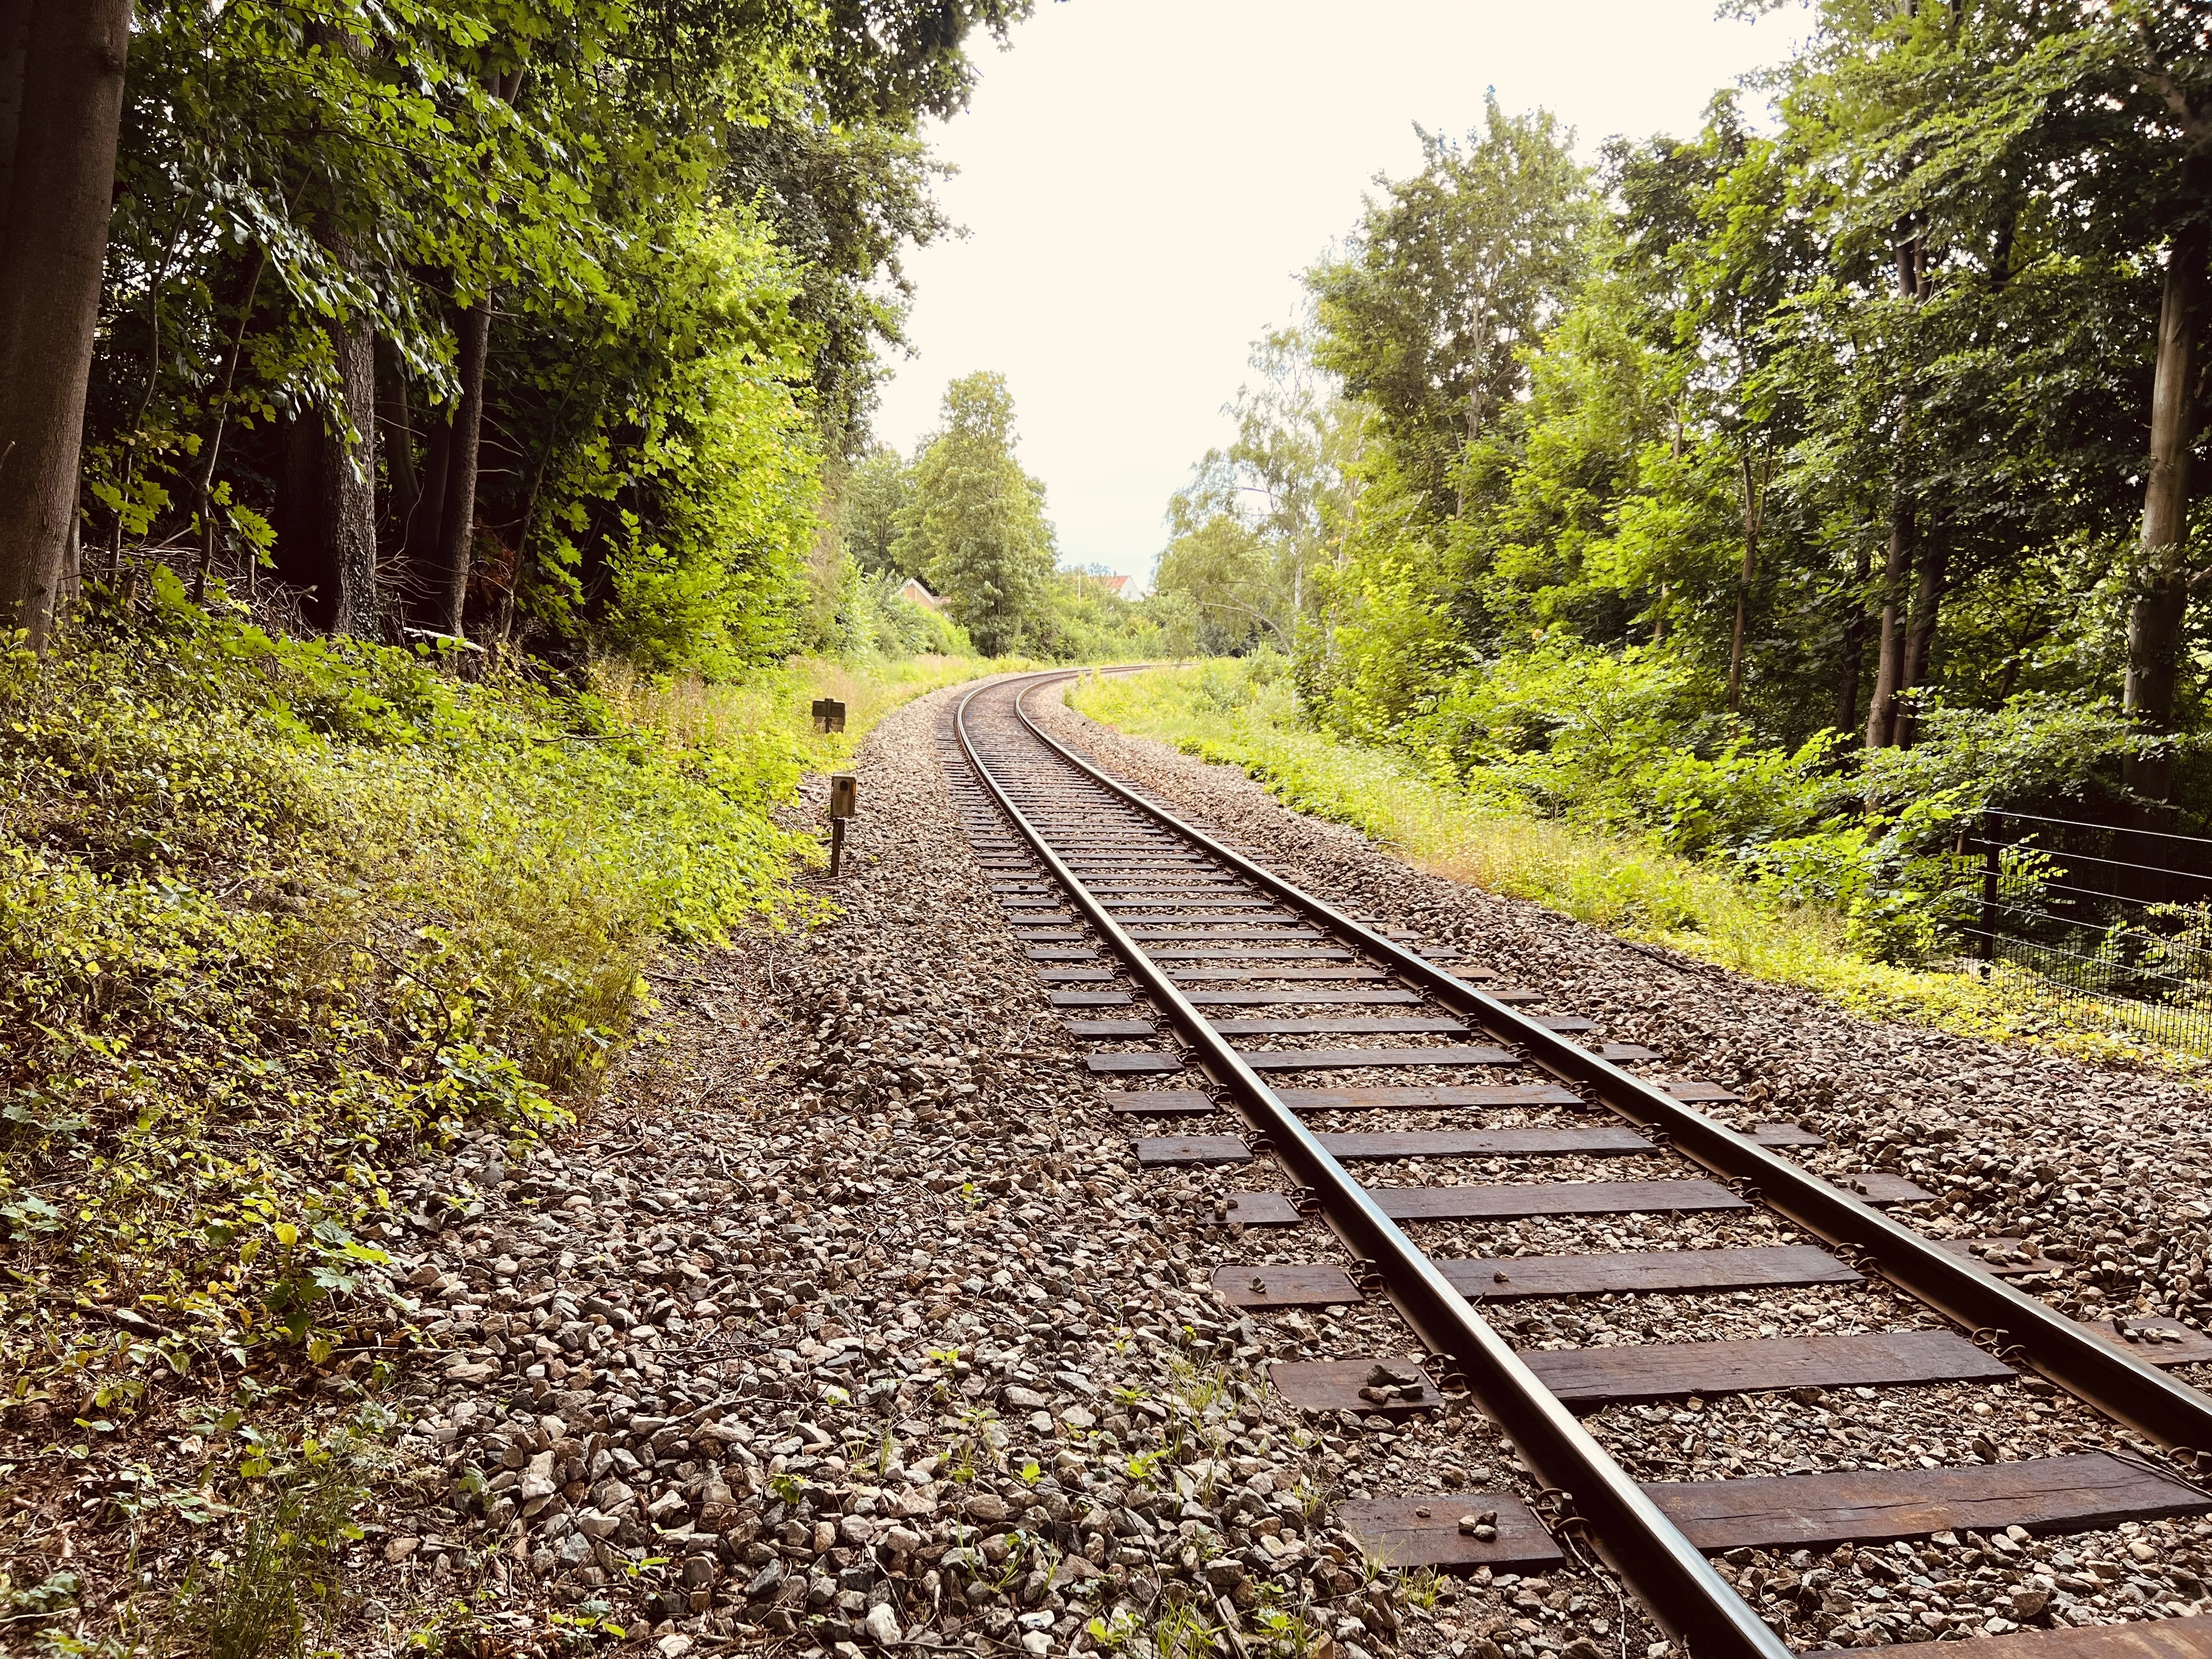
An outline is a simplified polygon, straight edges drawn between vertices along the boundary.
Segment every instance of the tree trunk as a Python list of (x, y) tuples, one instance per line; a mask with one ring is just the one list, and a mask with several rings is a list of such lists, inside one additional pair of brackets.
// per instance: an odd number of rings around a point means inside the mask
[(374, 334), (368, 327), (332, 327), (331, 337), (340, 381), (337, 410), (325, 414), (308, 412), (293, 422), (286, 431), (276, 528), (278, 574), (287, 583), (310, 594), (301, 608), (304, 620), (324, 632), (373, 638), (382, 635), (381, 605), (376, 586), (373, 448), (364, 434), (374, 430)]
[(1858, 722), (1858, 697), (1863, 672), (1869, 614), (1866, 605), (1866, 590), (1871, 572), (1870, 550), (1862, 540), (1856, 554), (1850, 606), (1842, 639), (1834, 729), (1842, 734), (1854, 731)]
[(1732, 714), (1739, 710), (1750, 597), (1754, 579), (1763, 511), (1763, 492), (1753, 477), (1748, 449), (1740, 457), (1741, 482), (1744, 493), (1743, 553), (1735, 611), (1730, 663), (1727, 687), (1727, 709)]
[(416, 465), (411, 400), (404, 362), (387, 342), (380, 343), (378, 421), (388, 494), (389, 521), (397, 526), (394, 554), (404, 557), (406, 529), (422, 492), (422, 481)]
[(377, 590), (373, 433), (375, 394), (373, 330), (364, 325), (333, 327), (332, 342), (342, 386), (341, 430), (324, 430), (319, 472), (324, 542), (335, 583), (335, 608), (331, 632), (372, 639), (382, 636), (382, 607)]
[(453, 416), (437, 536), (422, 592), (423, 625), (441, 634), (461, 636), (475, 525), (475, 508), (483, 410), (483, 391), (490, 325), (489, 296), (462, 312), (457, 325), (457, 370), (461, 392)]
[(428, 573), (434, 562), (443, 520), (444, 503), (447, 489), (453, 432), (450, 418), (434, 421), (429, 428), (418, 493), (404, 525), (401, 581), (405, 598), (405, 611), (416, 627), (434, 627), (428, 614)]
[[(2124, 706), (2151, 730), (2166, 730), (2171, 726), (2180, 670), (2190, 580), (2186, 544), (2191, 490), (2191, 453), (2197, 434), (2197, 385), (2199, 337), (2207, 307), (2208, 185), (2212, 185), (2212, 156), (2191, 158), (2184, 175), (2191, 217), (2172, 239), (2163, 286), (2150, 424), (2150, 469), (2146, 488), (2134, 593), (2129, 616)], [(2123, 780), (2130, 789), (2148, 800), (2164, 801), (2172, 781), (2170, 757), (2125, 759)]]
[(0, 0), (0, 223), (4, 223), (13, 185), (15, 152), (21, 133), (33, 0)]
[(1910, 495), (1900, 489), (1893, 494), (1891, 530), (1881, 578), (1876, 677), (1869, 708), (1864, 745), (1870, 750), (1891, 745), (1895, 735), (1896, 695), (1904, 684), (1905, 629), (1902, 613), (1905, 581), (1912, 564), (1916, 532), (1915, 510)]
[(336, 614), (336, 580), (325, 543), (322, 498), (320, 416), (310, 410), (284, 422), (274, 525), (276, 571), (281, 581), (302, 593), (301, 619), (319, 630), (328, 631)]
[[(1901, 611), (1917, 544), (1916, 502), (1902, 482), (1893, 483), (1891, 500), (1891, 534), (1882, 575), (1881, 620), (1875, 685), (1870, 700), (1865, 741), (1868, 749), (1890, 746), (1897, 742), (1899, 711), (1896, 695), (1911, 684), (1905, 670), (1906, 631)], [(1897, 222), (1893, 246), (1896, 279), (1900, 296), (1917, 302), (1925, 297), (1927, 281), (1923, 238), (1909, 218)], [(1900, 398), (1898, 428), (1899, 467), (1902, 468), (1908, 410)]]
[(128, 0), (0, 0), (0, 632), (23, 629), (35, 649), (48, 638), (76, 516), (83, 412), (101, 289), (131, 15)]
[[(1905, 632), (1900, 690), (1911, 690), (1927, 683), (1929, 660), (1937, 625), (1941, 601), (1947, 584), (1948, 554), (1940, 538), (1930, 538), (1922, 544), (1911, 616)], [(1915, 719), (1910, 702), (1899, 702), (1895, 708), (1893, 738), (1895, 746), (1910, 748), (1914, 739)]]

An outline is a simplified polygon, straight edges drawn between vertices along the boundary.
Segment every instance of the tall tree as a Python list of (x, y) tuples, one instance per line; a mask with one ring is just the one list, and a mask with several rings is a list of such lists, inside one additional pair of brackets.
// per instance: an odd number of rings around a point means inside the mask
[(1240, 649), (1256, 635), (1270, 640), (1277, 648), (1288, 653), (1295, 646), (1293, 596), (1278, 579), (1281, 574), (1261, 537), (1235, 515), (1221, 513), (1178, 531), (1158, 560), (1154, 577), (1155, 592), (1189, 600), (1203, 617), (1202, 638), (1215, 649)]
[(131, 19), (131, 0), (0, 0), (0, 630), (23, 629), (35, 647), (47, 636), (76, 521), (79, 467), (88, 374), (98, 322)]
[(1231, 443), (1207, 451), (1194, 468), (1193, 480), (1170, 499), (1169, 512), (1170, 549), (1163, 556), (1158, 585), (1164, 591), (1184, 591), (1224, 621), (1233, 615), (1270, 629), (1287, 649), (1314, 590), (1314, 574), (1340, 556), (1359, 491), (1358, 470), (1370, 411), (1344, 397), (1336, 378), (1314, 362), (1311, 336), (1301, 328), (1274, 330), (1254, 345), (1248, 362), (1257, 378), (1243, 385), (1223, 411), (1237, 422)]
[(1014, 411), (1003, 376), (983, 370), (952, 382), (944, 397), (944, 428), (927, 441), (914, 466), (914, 492), (893, 556), (903, 567), (923, 569), (933, 586), (948, 599), (952, 615), (984, 651), (995, 655), (1016, 648), (1043, 611), (1055, 559), (1054, 534), (1043, 513), (1043, 487), (1024, 472), (1014, 455)]
[(895, 556), (902, 519), (914, 491), (911, 471), (895, 450), (880, 445), (864, 456), (848, 473), (839, 503), (839, 526), (845, 548), (862, 569), (875, 574), (920, 575), (920, 569), (903, 567)]
[(1596, 213), (1585, 170), (1571, 158), (1572, 134), (1547, 112), (1508, 117), (1491, 96), (1484, 125), (1462, 143), (1418, 129), (1425, 158), (1421, 172), (1402, 181), (1377, 177), (1383, 196), (1368, 201), (1360, 228), (1343, 256), (1316, 266), (1306, 277), (1319, 309), (1318, 362), (1342, 378), (1347, 395), (1372, 404), (1400, 469), (1419, 489), (1439, 519), (1465, 505), (1459, 458), (1526, 386), (1522, 353), (1559, 313), (1583, 265), (1585, 233)]
[[(2193, 494), (2192, 457), (2204, 430), (2204, 400), (2201, 380), (2208, 311), (2208, 249), (2212, 247), (2212, 72), (2209, 72), (2203, 18), (2178, 18), (2160, 7), (2129, 7), (2131, 33), (2125, 60), (2160, 107), (2151, 118), (2168, 135), (2168, 149), (2179, 155), (2179, 188), (2166, 206), (2167, 222), (2149, 419), (2148, 471), (2127, 634), (2126, 707), (2154, 729), (2172, 728), (2190, 598), (2204, 576), (2191, 568), (2188, 537)], [(2152, 802), (2166, 800), (2172, 783), (2170, 750), (2131, 756), (2125, 781)]]

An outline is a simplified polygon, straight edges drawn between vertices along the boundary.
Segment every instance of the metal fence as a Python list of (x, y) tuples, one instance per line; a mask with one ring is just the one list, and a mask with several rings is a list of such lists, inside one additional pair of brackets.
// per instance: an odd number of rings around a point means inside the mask
[(1956, 892), (1969, 919), (1964, 929), (1979, 972), (2000, 979), (2007, 989), (2079, 1019), (2196, 1053), (2212, 1054), (2212, 840), (2124, 825), (1994, 810), (1984, 813), (1979, 837), (1961, 841), (1961, 875), (1972, 881), (1972, 861), (1978, 856), (1978, 889)]

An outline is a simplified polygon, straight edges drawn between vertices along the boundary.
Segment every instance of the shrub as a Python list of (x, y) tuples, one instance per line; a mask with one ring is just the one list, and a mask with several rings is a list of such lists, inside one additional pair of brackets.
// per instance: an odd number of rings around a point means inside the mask
[[(363, 1228), (386, 1206), (386, 1171), (475, 1120), (526, 1134), (562, 1120), (592, 1088), (633, 1018), (645, 953), (660, 936), (708, 941), (803, 908), (789, 872), (812, 845), (768, 816), (799, 779), (799, 740), (771, 726), (693, 744), (600, 696), (509, 678), (468, 687), (425, 657), (361, 643), (275, 639), (220, 605), (203, 611), (161, 572), (149, 615), (94, 617), (40, 661), (17, 655), (0, 677), (0, 1259), (10, 1270), (9, 1378), (20, 1395), (43, 1373), (77, 1371), (100, 1405), (136, 1395), (159, 1353), (180, 1370), (213, 1349), (240, 1356), (275, 1335), (325, 1351), (377, 1251)], [(160, 1338), (87, 1330), (64, 1317), (70, 1297), (90, 1291), (167, 1327)]]

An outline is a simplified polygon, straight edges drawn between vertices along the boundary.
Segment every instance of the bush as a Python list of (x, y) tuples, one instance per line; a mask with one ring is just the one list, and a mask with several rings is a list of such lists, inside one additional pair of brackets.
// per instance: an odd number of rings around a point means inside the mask
[[(696, 744), (603, 696), (509, 678), (468, 687), (428, 658), (357, 642), (283, 641), (217, 606), (200, 611), (162, 571), (147, 616), (106, 615), (68, 635), (45, 659), (9, 659), (0, 684), (0, 1257), (11, 1271), (9, 1365), (21, 1394), (33, 1369), (81, 1372), (100, 1405), (137, 1392), (157, 1347), (179, 1369), (212, 1349), (239, 1355), (276, 1335), (325, 1352), (364, 1266), (382, 1259), (363, 1230), (386, 1206), (386, 1171), (475, 1120), (525, 1134), (560, 1121), (590, 1091), (631, 1024), (645, 954), (661, 936), (708, 941), (805, 908), (789, 874), (813, 845), (769, 818), (799, 776), (805, 753), (788, 730), (759, 725)], [(60, 1324), (45, 1286), (66, 1276), (61, 1305), (86, 1285), (171, 1328), (157, 1343)]]
[[(2023, 695), (1996, 711), (1951, 708), (1923, 693), (1917, 702), (1917, 744), (1863, 754), (1844, 735), (1822, 732), (1794, 750), (1754, 746), (1735, 721), (1704, 704), (1691, 667), (1660, 648), (1609, 652), (1571, 641), (1541, 644), (1451, 677), (1432, 704), (1384, 728), (1374, 747), (1408, 757), (1427, 776), (1489, 811), (1550, 818), (1606, 836), (1634, 836), (1666, 853), (1713, 863), (1765, 908), (1827, 912), (1850, 947), (1881, 963), (1913, 964), (1951, 951), (1976, 913), (1981, 865), (1957, 850), (1960, 836), (1987, 806), (2046, 811), (2118, 793), (2119, 762), (2175, 740), (2144, 737), (2110, 703)], [(1272, 652), (1243, 659), (1214, 659), (1117, 698), (1104, 689), (1085, 696), (1108, 719), (1139, 703), (1191, 752), (1240, 763), (1294, 805), (1340, 817), (1338, 792), (1312, 787), (1302, 750), (1283, 740), (1293, 727), (1345, 726), (1349, 696), (1340, 686), (1325, 703), (1291, 701), (1309, 665), (1302, 655), (1294, 676)], [(2032, 855), (2009, 859), (2002, 878), (2009, 899), (2032, 903), (2050, 861)], [(1624, 915), (1691, 915), (1694, 908), (1645, 896), (1621, 901)]]

